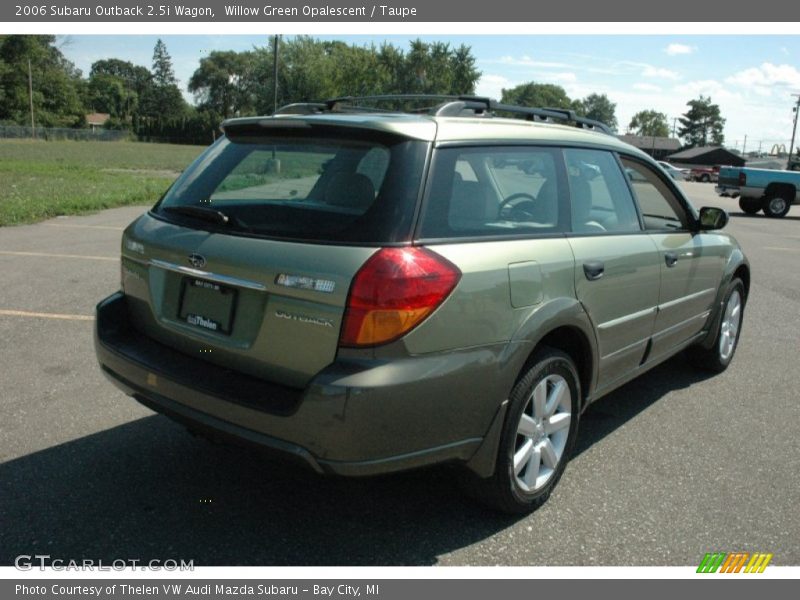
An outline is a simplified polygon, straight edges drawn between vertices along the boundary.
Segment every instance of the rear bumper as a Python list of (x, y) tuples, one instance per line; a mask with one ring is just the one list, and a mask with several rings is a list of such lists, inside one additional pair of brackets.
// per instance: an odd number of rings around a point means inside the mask
[(501, 405), (513, 382), (500, 365), (506, 344), (422, 357), (405, 357), (392, 360), (338, 360), (319, 373), (304, 389), (294, 389), (238, 373), (180, 353), (138, 333), (130, 324), (124, 294), (116, 293), (98, 304), (95, 334), (96, 353), (103, 372), (118, 387), (148, 407), (196, 429), (205, 429), (303, 461), (317, 472), (356, 476), (386, 473), (448, 461), (481, 462), (473, 468), (484, 476), (493, 462), (493, 449), (482, 443), (496, 444), (494, 433), (502, 419)]
[(719, 184), (715, 186), (715, 193), (721, 195), (740, 194), (740, 187), (736, 186), (724, 184)]

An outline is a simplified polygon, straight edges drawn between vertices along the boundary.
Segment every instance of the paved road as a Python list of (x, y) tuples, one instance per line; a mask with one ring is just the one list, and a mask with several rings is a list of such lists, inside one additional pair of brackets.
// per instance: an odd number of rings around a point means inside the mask
[[(705, 377), (676, 358), (593, 406), (583, 420), (578, 452), (549, 503), (530, 517), (512, 518), (491, 514), (462, 497), (449, 470), (440, 469), (370, 480), (324, 480), (267, 462), (249, 451), (213, 445), (190, 437), (182, 428), (136, 404), (106, 382), (96, 368), (91, 338), (93, 303), (117, 289), (119, 265), (116, 259), (121, 228), (143, 209), (128, 208), (0, 230), (0, 383), (0, 564), (10, 564), (17, 554), (47, 554), (64, 559), (169, 558), (194, 559), (197, 565), (316, 565), (320, 564), (395, 565), (695, 565), (709, 550), (774, 552), (774, 564), (800, 564), (800, 450), (797, 364), (800, 347), (800, 206), (782, 220), (744, 216), (733, 201), (714, 197), (712, 185), (684, 184), (697, 205), (716, 204), (732, 210), (730, 229), (739, 238), (752, 260), (753, 281), (740, 348), (731, 369), (719, 377)], [(29, 313), (56, 313), (63, 319)]]

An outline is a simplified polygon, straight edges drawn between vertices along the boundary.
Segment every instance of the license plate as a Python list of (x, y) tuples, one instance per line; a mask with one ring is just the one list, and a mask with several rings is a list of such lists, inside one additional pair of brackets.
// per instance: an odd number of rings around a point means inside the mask
[(236, 303), (237, 290), (210, 281), (194, 278), (185, 278), (182, 283), (179, 319), (191, 325), (207, 330), (228, 335), (231, 331)]

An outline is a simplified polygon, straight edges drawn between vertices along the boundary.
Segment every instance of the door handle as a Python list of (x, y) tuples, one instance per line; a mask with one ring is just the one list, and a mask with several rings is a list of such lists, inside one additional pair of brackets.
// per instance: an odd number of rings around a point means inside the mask
[(678, 261), (678, 257), (677, 253), (673, 252), (667, 252), (664, 254), (665, 262), (667, 267), (675, 267)]
[(594, 261), (590, 262), (583, 263), (583, 269), (587, 280), (592, 281), (600, 279), (604, 273), (604, 263), (601, 261)]

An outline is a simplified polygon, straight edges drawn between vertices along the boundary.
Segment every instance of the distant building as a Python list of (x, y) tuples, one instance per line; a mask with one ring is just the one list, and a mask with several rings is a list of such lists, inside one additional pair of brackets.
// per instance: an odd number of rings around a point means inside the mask
[(103, 128), (106, 122), (110, 119), (110, 115), (106, 113), (93, 113), (85, 115), (86, 122), (93, 132), (94, 131), (100, 128)]
[(620, 140), (633, 146), (643, 151), (658, 160), (662, 160), (668, 155), (673, 153), (679, 150), (681, 146), (680, 141), (676, 138), (653, 136), (640, 136), (628, 134), (618, 136)]
[(745, 165), (745, 160), (742, 156), (728, 150), (720, 146), (702, 146), (681, 151), (671, 155), (668, 158), (669, 162), (682, 165), (693, 166), (709, 166), (724, 165), (741, 167)]

